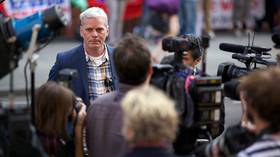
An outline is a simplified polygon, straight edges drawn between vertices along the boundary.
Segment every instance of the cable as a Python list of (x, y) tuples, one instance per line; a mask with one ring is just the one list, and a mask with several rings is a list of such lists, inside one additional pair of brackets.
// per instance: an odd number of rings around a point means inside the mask
[(28, 85), (27, 70), (28, 64), (29, 64), (31, 63), (27, 60), (24, 67), (24, 73), (25, 87), (25, 94), (26, 98), (27, 106), (30, 106), (29, 101), (29, 96)]

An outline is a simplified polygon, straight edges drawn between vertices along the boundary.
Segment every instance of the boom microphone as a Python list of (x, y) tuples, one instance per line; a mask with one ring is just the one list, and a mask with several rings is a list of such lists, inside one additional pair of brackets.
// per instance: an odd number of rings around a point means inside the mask
[(247, 46), (232, 44), (226, 43), (222, 43), (219, 45), (219, 49), (221, 50), (230, 52), (243, 54), (244, 53), (247, 51), (247, 53), (253, 53), (260, 54), (260, 53), (264, 55), (271, 55), (268, 53), (266, 53), (272, 49), (270, 48), (265, 48), (259, 47)]

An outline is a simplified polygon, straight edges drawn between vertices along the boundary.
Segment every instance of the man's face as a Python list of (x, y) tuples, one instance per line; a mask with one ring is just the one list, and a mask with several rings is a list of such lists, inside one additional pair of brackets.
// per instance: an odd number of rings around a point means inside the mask
[(87, 18), (83, 20), (81, 25), (80, 28), (80, 33), (82, 37), (84, 40), (84, 44), (86, 49), (89, 50), (94, 49), (92, 50), (98, 49), (102, 47), (108, 35), (109, 30), (105, 22), (105, 19), (101, 17), (96, 17), (98, 18)]
[(196, 59), (195, 60), (190, 52), (184, 52), (183, 55), (183, 64), (186, 65), (190, 66), (194, 68), (200, 61), (200, 58)]

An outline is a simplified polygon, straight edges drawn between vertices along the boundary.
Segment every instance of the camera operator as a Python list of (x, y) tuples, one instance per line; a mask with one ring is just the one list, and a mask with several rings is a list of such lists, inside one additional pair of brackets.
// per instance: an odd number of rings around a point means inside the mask
[(80, 107), (79, 109), (75, 108), (78, 106), (74, 93), (69, 89), (55, 82), (49, 81), (43, 85), (38, 89), (36, 94), (35, 123), (38, 135), (40, 138), (45, 150), (49, 156), (72, 156), (79, 157), (83, 156), (82, 141), (82, 128), (84, 124), (84, 120), (86, 115), (86, 107), (84, 103), (79, 102)]
[[(183, 61), (182, 59), (183, 64), (191, 69), (193, 75), (197, 75), (201, 72), (200, 71), (197, 67), (197, 65), (201, 62), (203, 50), (201, 45), (201, 41), (199, 37), (195, 36), (196, 35), (186, 34), (188, 35), (183, 35), (182, 38), (183, 38), (190, 43), (191, 46), (188, 51), (184, 51), (183, 54)], [(174, 64), (174, 55), (171, 55), (164, 57), (161, 62), (161, 64)]]
[(279, 99), (280, 83), (279, 85), (280, 77), (280, 71), (279, 67), (275, 67), (264, 70), (255, 71), (246, 76), (242, 77), (239, 89), (240, 89), (240, 97), (243, 107), (245, 113), (248, 121), (243, 122), (242, 124), (251, 131), (257, 135), (257, 139), (254, 144), (245, 149), (238, 153), (237, 157), (242, 157), (251, 156), (249, 157), (260, 156), (264, 157), (279, 156), (280, 154), (280, 125), (279, 121), (280, 117), (280, 104)]

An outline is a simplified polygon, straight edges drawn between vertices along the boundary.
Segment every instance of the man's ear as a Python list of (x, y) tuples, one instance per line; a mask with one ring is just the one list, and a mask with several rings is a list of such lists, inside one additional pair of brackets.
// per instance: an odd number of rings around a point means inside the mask
[(79, 28), (80, 32), (80, 36), (83, 38), (82, 28), (81, 24)]
[(150, 66), (149, 67), (148, 72), (151, 77), (153, 74), (153, 69), (152, 65)]
[(199, 59), (195, 59), (195, 65), (199, 64), (201, 62), (202, 58), (202, 57), (197, 58)]
[(126, 127), (125, 126), (122, 130), (122, 133), (125, 138), (128, 142), (131, 142), (134, 138), (134, 132), (130, 129)]
[(147, 77), (145, 83), (147, 86), (149, 84), (153, 74), (153, 70), (152, 65), (150, 65), (148, 70)]

